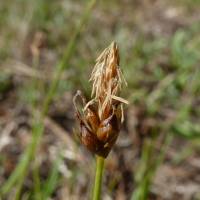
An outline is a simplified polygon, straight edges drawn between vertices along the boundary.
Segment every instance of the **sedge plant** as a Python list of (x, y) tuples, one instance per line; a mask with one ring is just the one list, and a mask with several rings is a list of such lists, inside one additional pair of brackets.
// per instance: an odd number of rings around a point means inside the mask
[(104, 165), (104, 161), (115, 143), (119, 133), (121, 125), (124, 119), (123, 108), (123, 104), (128, 104), (128, 102), (124, 99), (119, 96), (122, 88), (123, 83), (126, 84), (126, 82), (121, 71), (119, 67), (119, 51), (116, 43), (114, 41), (110, 46), (103, 51), (101, 55), (97, 58), (96, 63), (92, 72), (90, 80), (93, 84), (91, 96), (93, 98), (87, 102), (85, 98), (79, 90), (74, 97), (74, 104), (76, 111), (76, 116), (79, 122), (80, 126), (80, 138), (83, 145), (93, 153), (95, 154), (96, 158), (96, 173), (95, 177), (93, 193), (92, 198), (94, 200), (99, 200), (101, 197), (101, 185)]

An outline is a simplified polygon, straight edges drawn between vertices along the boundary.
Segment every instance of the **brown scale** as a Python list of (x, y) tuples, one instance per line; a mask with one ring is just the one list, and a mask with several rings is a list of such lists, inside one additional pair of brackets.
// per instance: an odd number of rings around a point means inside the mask
[(92, 152), (106, 158), (116, 140), (118, 136), (119, 130), (119, 121), (118, 117), (120, 117), (115, 113), (111, 114), (110, 117), (109, 117), (104, 120), (103, 119), (100, 123), (98, 116), (95, 112), (94, 108), (90, 105), (82, 115), (81, 116), (81, 112), (77, 109), (77, 105), (76, 101), (77, 97), (80, 97), (84, 103), (84, 98), (80, 93), (75, 95), (74, 99), (74, 103), (76, 110), (76, 116), (80, 124), (80, 137), (81, 141), (86, 148)]

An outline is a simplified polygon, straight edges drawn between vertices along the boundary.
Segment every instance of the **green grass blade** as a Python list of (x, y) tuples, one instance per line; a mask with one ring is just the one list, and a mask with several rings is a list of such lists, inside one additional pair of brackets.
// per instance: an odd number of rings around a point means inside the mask
[(44, 191), (43, 200), (45, 200), (49, 198), (54, 191), (56, 187), (58, 180), (59, 176), (59, 172), (58, 168), (62, 158), (61, 157), (60, 155), (54, 163), (52, 168), (48, 179), (45, 184), (43, 191)]
[(33, 131), (33, 137), (30, 145), (28, 146), (19, 163), (16, 167), (14, 171), (9, 178), (0, 189), (0, 194), (4, 195), (8, 193), (20, 178), (21, 181), (26, 175), (28, 166), (29, 166), (31, 158), (34, 157), (35, 149), (36, 151), (39, 142), (40, 142), (44, 127), (43, 122), (45, 115), (48, 112), (49, 106), (56, 92), (57, 87), (59, 83), (63, 70), (67, 67), (68, 67), (69, 61), (74, 52), (76, 45), (77, 42), (84, 25), (86, 24), (88, 20), (93, 7), (95, 5), (96, 1), (97, 0), (90, 0), (87, 7), (82, 17), (79, 24), (72, 37), (68, 46), (67, 47), (62, 60), (61, 61), (58, 65), (55, 72), (55, 77), (51, 85), (50, 86), (49, 90), (43, 104), (42, 117), (40, 121), (39, 129), (35, 131)]

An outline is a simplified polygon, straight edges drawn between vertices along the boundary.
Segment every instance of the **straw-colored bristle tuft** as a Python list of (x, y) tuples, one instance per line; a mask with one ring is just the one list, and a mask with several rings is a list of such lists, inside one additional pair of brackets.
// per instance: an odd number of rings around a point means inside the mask
[(122, 88), (122, 84), (127, 84), (119, 67), (119, 51), (116, 43), (112, 42), (110, 46), (104, 50), (102, 54), (97, 58), (96, 63), (92, 72), (90, 80), (91, 81), (93, 82), (92, 95), (97, 102), (98, 102), (99, 108), (99, 116), (102, 120), (105, 109), (108, 109), (108, 107), (112, 107), (113, 99), (114, 99), (122, 103), (127, 103), (127, 101), (118, 96), (120, 91)]

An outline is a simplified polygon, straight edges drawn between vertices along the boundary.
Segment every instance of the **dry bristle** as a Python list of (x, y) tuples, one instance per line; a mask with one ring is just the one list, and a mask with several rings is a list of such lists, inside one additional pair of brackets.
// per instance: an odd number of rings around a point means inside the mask
[(126, 84), (126, 82), (119, 67), (119, 51), (116, 43), (112, 42), (110, 46), (103, 51), (96, 61), (97, 62), (92, 72), (91, 76), (90, 81), (93, 81), (92, 96), (98, 103), (99, 113), (99, 117), (101, 120), (105, 111), (105, 110), (111, 108), (113, 103), (113, 100), (118, 101), (121, 103), (127, 103), (127, 101), (118, 96), (121, 89), (123, 83)]

